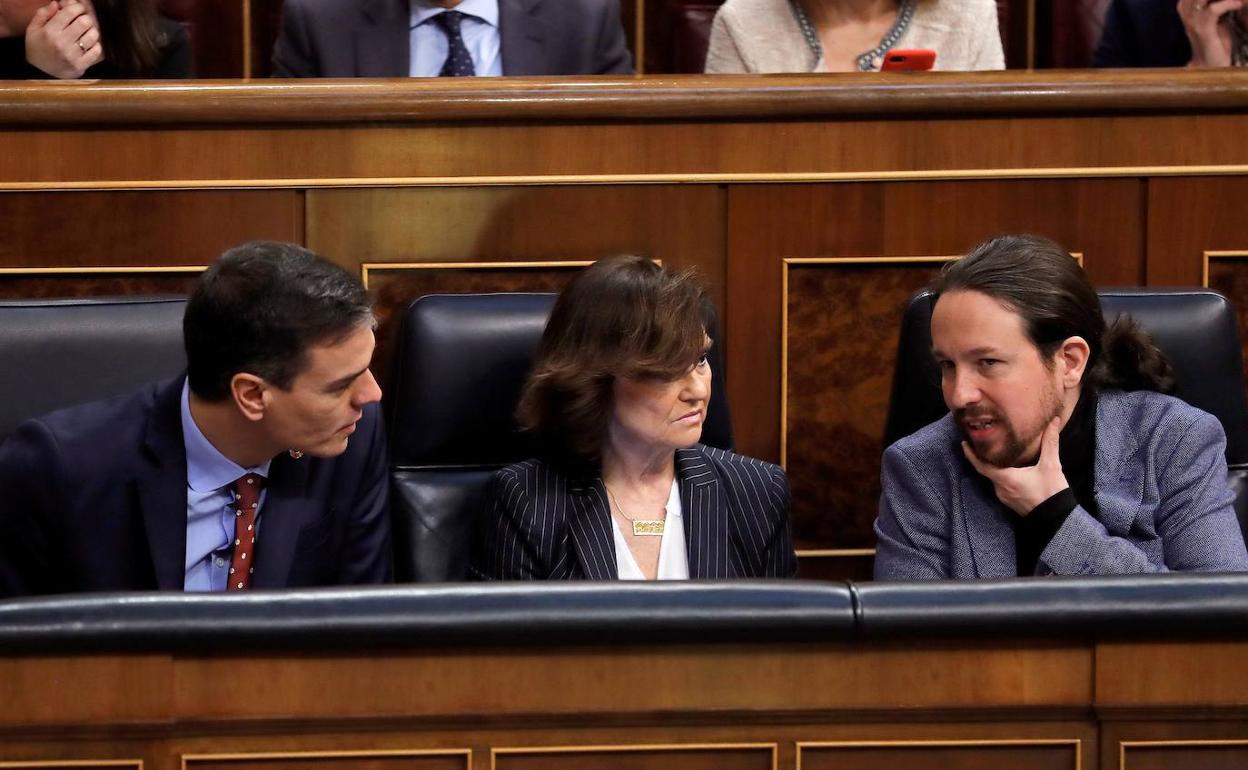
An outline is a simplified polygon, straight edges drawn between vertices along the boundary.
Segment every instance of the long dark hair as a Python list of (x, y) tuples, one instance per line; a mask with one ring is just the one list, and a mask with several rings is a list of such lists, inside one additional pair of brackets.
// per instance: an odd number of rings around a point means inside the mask
[(122, 77), (148, 77), (154, 74), (159, 60), (161, 48), (168, 44), (159, 28), (156, 0), (92, 0), (100, 28), (101, 39), (106, 59)]
[(931, 288), (936, 299), (951, 291), (971, 290), (993, 297), (1021, 316), (1029, 337), (1047, 363), (1067, 337), (1078, 336), (1086, 341), (1091, 351), (1082, 382), (1082, 387), (1173, 392), (1174, 380), (1171, 365), (1150, 335), (1129, 316), (1123, 314), (1107, 327), (1096, 290), (1069, 252), (1051, 240), (1031, 235), (1008, 235), (984, 241), (963, 258), (947, 265)]

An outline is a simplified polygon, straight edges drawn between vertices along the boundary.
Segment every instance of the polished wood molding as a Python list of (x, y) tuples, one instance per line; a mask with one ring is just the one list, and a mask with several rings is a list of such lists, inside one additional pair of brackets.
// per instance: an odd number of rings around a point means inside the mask
[(169, 81), (95, 82), (87, 84), (0, 83), (0, 125), (213, 125), (258, 122), (277, 125), (375, 122), (440, 123), (488, 120), (493, 123), (569, 120), (616, 121), (663, 119), (700, 120), (742, 118), (845, 118), (851, 116), (916, 116), (1058, 114), (1073, 112), (1130, 113), (1243, 111), (1248, 105), (1248, 81), (1240, 73), (1218, 70), (1084, 71), (929, 73), (917, 77), (907, 73), (735, 76), (684, 75), (680, 76), (472, 79), (451, 83), (435, 79), (236, 81)]

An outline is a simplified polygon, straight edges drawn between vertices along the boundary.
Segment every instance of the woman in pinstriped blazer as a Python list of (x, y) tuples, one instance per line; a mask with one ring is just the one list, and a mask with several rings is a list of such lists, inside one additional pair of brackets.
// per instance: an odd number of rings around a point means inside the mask
[(618, 257), (599, 261), (578, 275), (557, 299), (517, 412), (521, 423), (541, 435), (548, 452), (497, 472), (473, 540), (473, 573), (484, 579), (648, 579), (792, 577), (797, 569), (789, 525), (789, 487), (780, 467), (699, 444), (711, 388), (705, 316), (706, 292), (690, 274), (675, 276), (643, 257)]

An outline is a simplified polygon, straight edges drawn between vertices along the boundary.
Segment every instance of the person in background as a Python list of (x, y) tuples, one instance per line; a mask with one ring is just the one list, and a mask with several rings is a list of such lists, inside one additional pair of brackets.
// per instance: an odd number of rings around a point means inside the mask
[(930, 49), (936, 51), (935, 70), (992, 70), (1005, 68), (995, 0), (727, 0), (720, 8), (713, 22), (705, 69), (707, 73), (849, 72), (879, 70), (886, 52), (891, 49)]
[(1216, 67), (1245, 66), (1248, 62), (1248, 11), (1243, 0), (1131, 0), (1113, 0), (1107, 12), (1101, 36), (1094, 57), (1094, 65), (1100, 67)]
[(1217, 418), (1164, 393), (1174, 385), (1170, 365), (1151, 339), (1127, 316), (1107, 327), (1096, 290), (1071, 255), (1051, 241), (1030, 236), (1007, 236), (989, 240), (947, 267), (934, 284), (931, 336), (948, 415), (890, 446), (884, 453), (874, 573), (881, 580), (957, 579), (1042, 575), (1099, 575), (1178, 571), (1248, 571), (1248, 557), (1228, 486), (1224, 432)]
[(153, 0), (0, 0), (0, 79), (61, 79), (182, 78), (191, 77), (191, 51), (187, 32), (181, 24), (158, 14)]
[(273, 52), (273, 76), (289, 78), (397, 77), (614, 74), (632, 74), (633, 68), (621, 21), (619, 0), (404, 0), (285, 0), (281, 30)]
[(699, 444), (712, 389), (705, 291), (690, 275), (672, 275), (648, 259), (633, 256), (601, 260), (577, 275), (559, 296), (545, 330), (518, 409), (520, 424), (537, 432), (547, 446), (543, 456), (502, 469), (495, 475), (474, 536), (473, 573), (484, 579), (604, 579), (661, 580), (696, 578), (792, 577), (797, 565), (789, 524), (789, 487), (783, 471), (775, 465)]

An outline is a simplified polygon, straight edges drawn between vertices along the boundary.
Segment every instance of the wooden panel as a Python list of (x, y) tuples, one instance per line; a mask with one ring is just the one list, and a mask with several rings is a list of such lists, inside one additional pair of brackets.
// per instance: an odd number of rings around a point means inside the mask
[[(730, 402), (751, 399), (753, 410), (738, 417), (735, 427), (738, 448), (745, 453), (773, 460), (780, 456), (780, 349), (783, 259), (793, 257), (829, 257), (936, 256), (961, 254), (985, 238), (1005, 232), (1030, 232), (1054, 238), (1073, 251), (1083, 253), (1088, 274), (1100, 285), (1135, 285), (1142, 279), (1142, 184), (1137, 180), (1082, 179), (1017, 181), (995, 180), (783, 186), (741, 185), (730, 188), (728, 206), (728, 290), (730, 350), (727, 369)], [(883, 417), (868, 404), (847, 404), (845, 409), (861, 411), (863, 424), (883, 424)], [(868, 496), (879, 467), (855, 479), (850, 489)], [(819, 394), (827, 399), (845, 399), (853, 394), (825, 387)], [(857, 376), (878, 375), (864, 363)], [(850, 321), (841, 328), (866, 333)], [(896, 330), (901, 316), (889, 327)]]
[[(1098, 645), (1096, 657), (1096, 691), (1098, 704), (1111, 705), (1126, 703), (1161, 706), (1205, 704), (1248, 705), (1248, 659), (1242, 653), (1242, 645), (1235, 642), (1203, 641), (1189, 644), (1159, 642), (1134, 644), (1106, 642)], [(1148, 660), (1148, 666), (1139, 665), (1142, 660)]]
[[(185, 719), (288, 717), (292, 719), (370, 715), (434, 716), (447, 714), (503, 716), (541, 713), (554, 715), (637, 714), (677, 710), (747, 710), (964, 706), (985, 707), (1016, 703), (1056, 706), (1086, 703), (1091, 695), (1091, 655), (1085, 648), (1053, 646), (1025, 650), (1013, 645), (976, 645), (962, 649), (936, 643), (917, 649), (882, 644), (868, 648), (840, 645), (770, 647), (749, 645), (652, 650), (618, 646), (597, 651), (549, 649), (488, 652), (465, 656), (429, 654), (379, 654), (364, 658), (315, 656), (187, 659), (179, 662), (175, 710)], [(260, 678), (266, 682), (266, 698), (247, 697)], [(632, 692), (629, 700), (604, 699), (602, 692)], [(647, 670), (649, 686), (636, 688), (637, 670)]]
[(302, 193), (291, 191), (211, 191), (123, 192), (119, 191), (12, 193), (0, 193), (0, 267), (79, 266), (198, 265), (209, 264), (226, 249), (248, 240), (267, 239), (302, 242)]
[(798, 578), (805, 580), (853, 580), (857, 581), (872, 580), (874, 555), (817, 555), (819, 552), (798, 552)]
[(1204, 284), (1208, 287), (1220, 292), (1231, 300), (1240, 333), (1240, 341), (1244, 351), (1245, 367), (1245, 382), (1248, 382), (1248, 334), (1243, 330), (1248, 330), (1248, 237), (1246, 237), (1244, 250), (1237, 252), (1229, 252), (1205, 255)]
[(108, 720), (155, 720), (167, 717), (170, 712), (172, 690), (169, 686), (171, 659), (164, 656), (117, 656), (86, 655), (65, 658), (12, 656), (0, 658), (0, 725), (75, 724)]
[(257, 185), (385, 184), (422, 179), (441, 184), (454, 177), (484, 181), (614, 182), (613, 176), (656, 181), (729, 181), (739, 175), (842, 175), (872, 178), (893, 174), (994, 176), (1014, 171), (1118, 168), (1125, 175), (1140, 175), (1142, 168), (1202, 166), (1242, 167), (1248, 164), (1248, 145), (1235, 139), (1244, 119), (1237, 115), (1202, 116), (1200, 144), (1190, 143), (1193, 121), (1187, 117), (1052, 117), (906, 120), (810, 121), (715, 123), (664, 123), (660, 130), (650, 124), (520, 125), (291, 127), (261, 131), (238, 128), (169, 128), (159, 132), (120, 129), (0, 131), (7, 152), (0, 156), (0, 188), (94, 183), (107, 186), (224, 184)]
[(22, 299), (68, 297), (83, 297), (166, 294), (173, 295), (188, 294), (195, 279), (195, 273), (129, 273), (89, 274), (73, 273), (52, 275), (42, 274), (7, 274), (0, 270), (0, 299)]
[(1173, 770), (1178, 767), (1184, 770), (1223, 770), (1248, 767), (1248, 739), (1236, 741), (1183, 742), (1152, 744), (1126, 744), (1122, 746), (1121, 770)]
[(257, 754), (189, 755), (183, 757), (184, 770), (468, 770), (471, 764), (470, 750), (456, 751), (413, 751), (297, 752)]
[(591, 260), (616, 253), (635, 253), (661, 260), (665, 266), (678, 270), (696, 268), (723, 309), (723, 233), (722, 192), (714, 186), (603, 186), (316, 190), (308, 193), (308, 246), (348, 267), (366, 262), (432, 262), (541, 260)]
[(1150, 179), (1147, 184), (1147, 284), (1155, 286), (1195, 286), (1201, 283), (1204, 252), (1211, 250), (1248, 251), (1248, 230), (1244, 226), (1244, 201), (1248, 199), (1248, 177), (1177, 177), (1162, 179)]
[(492, 757), (494, 770), (775, 770), (775, 748), (770, 746), (616, 746), (612, 747), (577, 747), (502, 749), (495, 751)]
[(873, 548), (873, 526), (879, 497), (879, 470), (900, 322), (908, 298), (937, 275), (942, 262), (921, 261), (892, 263), (851, 260), (787, 266), (787, 359), (785, 444), (782, 448), (793, 493), (792, 521), (799, 548), (811, 545), (824, 548)]
[(971, 741), (960, 743), (879, 743), (799, 746), (800, 767), (804, 770), (893, 770), (902, 766), (908, 770), (1081, 770), (1081, 748), (1078, 741), (1053, 742), (1020, 740), (1011, 742)]

